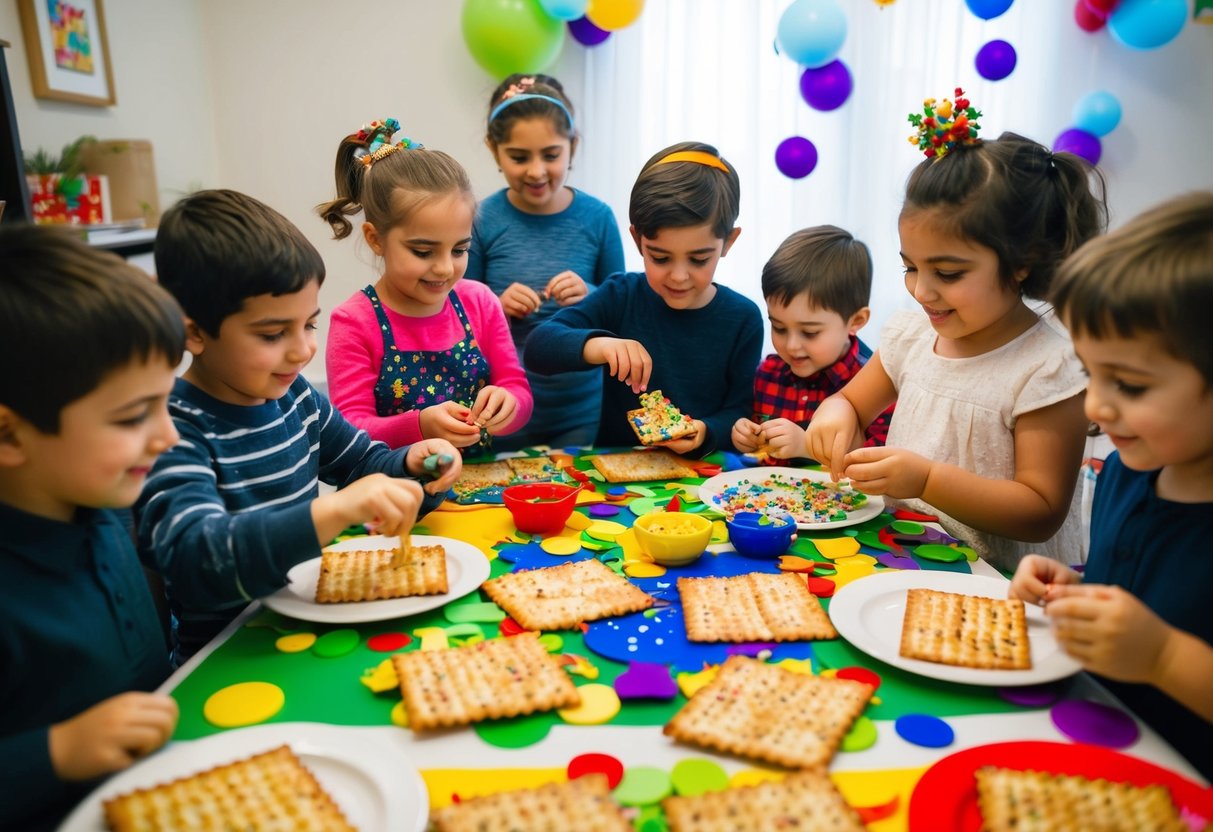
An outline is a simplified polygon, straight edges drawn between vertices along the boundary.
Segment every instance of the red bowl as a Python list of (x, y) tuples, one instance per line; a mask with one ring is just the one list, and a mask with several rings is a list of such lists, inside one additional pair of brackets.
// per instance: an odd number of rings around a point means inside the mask
[(528, 483), (507, 487), (502, 493), (504, 504), (510, 512), (519, 531), (534, 534), (553, 534), (561, 531), (574, 509), (579, 488), (556, 483)]

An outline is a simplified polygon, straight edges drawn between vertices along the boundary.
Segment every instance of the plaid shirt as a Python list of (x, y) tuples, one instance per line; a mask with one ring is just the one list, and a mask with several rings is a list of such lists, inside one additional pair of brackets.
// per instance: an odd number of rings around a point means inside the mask
[[(777, 354), (766, 356), (756, 371), (754, 401), (754, 421), (760, 423), (778, 418), (785, 418), (806, 429), (821, 401), (839, 390), (855, 375), (871, 356), (871, 350), (856, 337), (852, 335), (850, 349), (837, 363), (806, 378), (797, 377)], [(890, 406), (867, 427), (865, 446), (884, 445), (890, 421), (894, 406)]]

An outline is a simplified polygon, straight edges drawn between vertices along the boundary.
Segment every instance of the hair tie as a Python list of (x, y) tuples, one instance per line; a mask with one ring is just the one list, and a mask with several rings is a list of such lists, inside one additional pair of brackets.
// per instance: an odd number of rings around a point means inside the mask
[(980, 127), (976, 120), (982, 116), (981, 112), (971, 106), (962, 89), (957, 87), (955, 91), (955, 104), (945, 98), (937, 106), (935, 98), (924, 99), (923, 113), (910, 113), (907, 120), (917, 128), (917, 132), (909, 137), (909, 142), (923, 151), (924, 155), (937, 161), (941, 159), (958, 145), (974, 145), (979, 143), (978, 134)]
[(365, 149), (356, 150), (353, 157), (367, 167), (398, 150), (417, 150), (424, 149), (424, 145), (408, 138), (403, 138), (393, 145), (390, 140), (400, 129), (399, 121), (393, 117), (382, 120), (376, 120), (367, 125), (363, 125), (355, 135), (356, 140), (367, 142)]
[(717, 156), (704, 151), (685, 150), (671, 153), (663, 157), (652, 165), (655, 166), (677, 162), (690, 162), (716, 168), (730, 174), (728, 166)]

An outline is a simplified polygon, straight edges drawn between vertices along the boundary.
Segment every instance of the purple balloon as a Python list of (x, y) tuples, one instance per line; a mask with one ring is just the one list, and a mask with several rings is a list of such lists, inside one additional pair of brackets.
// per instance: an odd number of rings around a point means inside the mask
[(1053, 152), (1068, 152), (1081, 157), (1093, 165), (1097, 165), (1100, 159), (1102, 150), (1101, 143), (1098, 137), (1086, 131), (1076, 128), (1071, 128), (1064, 131), (1054, 140), (1053, 147)]
[(853, 88), (852, 77), (846, 65), (841, 60), (835, 60), (823, 67), (806, 69), (800, 78), (800, 90), (803, 98), (812, 108), (823, 111), (829, 111), (839, 108), (849, 97)]
[(582, 17), (567, 23), (568, 30), (575, 40), (585, 46), (595, 46), (602, 43), (610, 36), (610, 32), (599, 28), (586, 17)]
[(1012, 73), (1017, 63), (1017, 54), (1012, 45), (1002, 40), (992, 40), (984, 45), (977, 54), (975, 63), (978, 73), (987, 80), (996, 81), (1004, 79)]
[(812, 172), (816, 166), (818, 159), (817, 151), (812, 142), (805, 138), (798, 136), (793, 136), (782, 141), (777, 148), (775, 156), (776, 164), (781, 173), (790, 178), (797, 179), (803, 178)]

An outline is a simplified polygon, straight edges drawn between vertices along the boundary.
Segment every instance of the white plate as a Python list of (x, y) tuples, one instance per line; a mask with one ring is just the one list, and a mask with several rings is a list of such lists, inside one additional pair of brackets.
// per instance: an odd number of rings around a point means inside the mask
[[(327, 623), (360, 623), (405, 617), (436, 608), (474, 591), (490, 576), (489, 561), (480, 550), (466, 542), (444, 537), (424, 535), (412, 535), (413, 545), (442, 545), (446, 551), (449, 592), (442, 594), (358, 602), (320, 604), (315, 601), (321, 558), (316, 558), (300, 563), (289, 571), (287, 585), (275, 593), (262, 599), (264, 605), (283, 615), (307, 621)], [(331, 551), (394, 549), (399, 543), (399, 538), (378, 535), (345, 539), (325, 549)]]
[(1004, 579), (969, 574), (923, 570), (891, 570), (866, 576), (851, 582), (839, 589), (830, 601), (829, 616), (839, 634), (855, 647), (888, 664), (924, 676), (966, 684), (1000, 686), (1039, 684), (1073, 675), (1081, 669), (1079, 664), (1065, 653), (1054, 638), (1047, 619), (1039, 606), (1025, 604), (1032, 668), (1025, 670), (985, 669), (960, 667), (902, 657), (899, 652), (907, 591), (915, 587), (1002, 600), (1006, 598), (1010, 582)]
[(147, 788), (288, 744), (330, 795), (350, 823), (363, 832), (422, 832), (427, 824), (429, 802), (427, 788), (403, 747), (377, 728), (356, 728), (310, 723), (272, 723), (224, 732), (197, 740), (172, 743), (128, 769), (113, 776), (78, 805), (60, 828), (58, 832), (105, 832), (102, 806), (104, 800), (141, 788)]
[[(767, 467), (760, 466), (721, 473), (706, 480), (699, 488), (700, 499), (706, 504), (720, 510), (720, 502), (723, 492), (727, 487), (736, 485), (744, 480), (755, 481), (777, 474), (789, 479), (798, 480), (813, 480), (821, 482), (832, 482), (829, 474), (825, 472), (785, 467)], [(880, 514), (884, 507), (883, 497), (869, 495), (865, 504), (857, 510), (849, 513), (846, 519), (815, 523), (797, 523), (799, 530), (822, 530), (850, 526), (863, 522)]]

